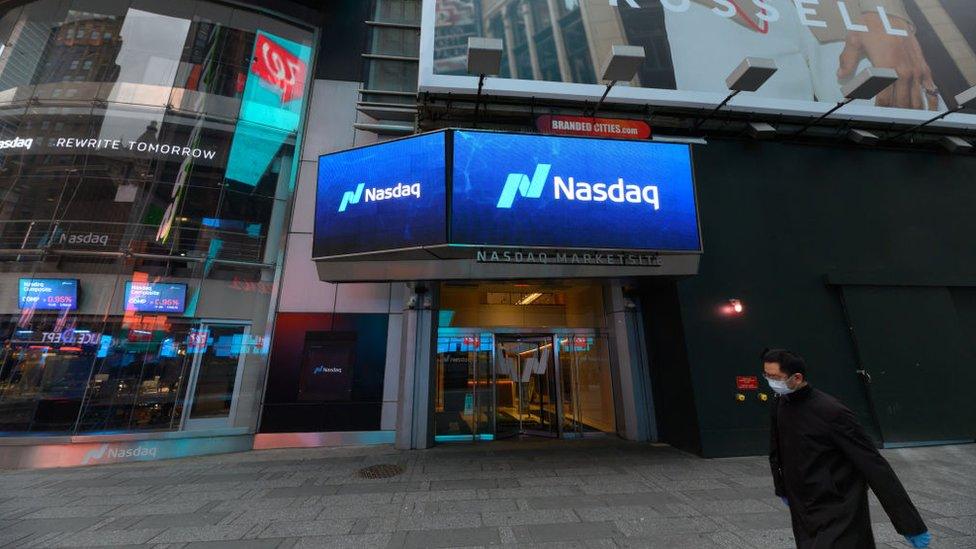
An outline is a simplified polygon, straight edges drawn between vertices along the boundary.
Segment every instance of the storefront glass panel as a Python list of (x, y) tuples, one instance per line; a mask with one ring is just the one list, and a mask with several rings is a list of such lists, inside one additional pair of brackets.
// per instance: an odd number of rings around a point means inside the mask
[[(235, 416), (238, 399), (256, 400), (266, 362), (272, 287), (277, 277), (280, 236), (294, 182), (296, 146), (308, 88), (313, 32), (250, 10), (197, 0), (173, 3), (42, 0), (4, 11), (0, 18), (0, 138), (0, 340), (4, 346), (0, 368), (0, 433), (82, 433), (181, 429), (197, 418), (219, 426), (254, 426), (254, 415)], [(45, 285), (50, 281), (75, 281), (76, 291), (69, 306), (49, 306)], [(17, 293), (25, 283), (44, 300), (25, 304)]]

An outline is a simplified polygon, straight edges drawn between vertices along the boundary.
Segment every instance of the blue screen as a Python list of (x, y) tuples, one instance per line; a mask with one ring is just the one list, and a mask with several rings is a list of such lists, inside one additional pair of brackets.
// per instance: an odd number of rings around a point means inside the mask
[(19, 305), (21, 309), (48, 310), (77, 310), (77, 301), (78, 281), (74, 279), (43, 279), (21, 278), (19, 282)]
[(420, 136), (322, 156), (319, 163), (313, 256), (320, 257), (367, 251), (387, 250), (446, 243), (445, 186), (446, 169), (444, 132)]
[(125, 310), (137, 312), (181, 313), (185, 310), (186, 285), (178, 283), (164, 283), (126, 282), (125, 293)]
[(566, 248), (624, 249), (664, 251), (701, 251), (689, 146), (681, 144), (463, 131), (456, 131), (454, 137), (451, 242), (456, 244)]

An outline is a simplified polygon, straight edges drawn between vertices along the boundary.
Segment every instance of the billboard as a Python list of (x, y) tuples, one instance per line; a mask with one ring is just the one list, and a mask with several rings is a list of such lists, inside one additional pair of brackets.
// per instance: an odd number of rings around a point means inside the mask
[(445, 164), (445, 131), (324, 155), (319, 158), (319, 166), (313, 248), (313, 257), (323, 257), (355, 253), (427, 246), (446, 243)]
[(78, 305), (78, 279), (52, 279), (20, 278), (19, 283), (19, 292), (18, 296), (19, 308), (37, 310), (76, 310)]
[(697, 252), (701, 250), (689, 145), (469, 131), (457, 130), (454, 134), (451, 233), (451, 244), (499, 246), (645, 250), (677, 252)]
[[(653, 253), (696, 254), (701, 251), (690, 144), (524, 134), (474, 130), (445, 130), (320, 156), (312, 258), (334, 258), (371, 253), (376, 260), (405, 255), (383, 253), (422, 249), (433, 255), (405, 254), (411, 257), (435, 257), (443, 259), (477, 257), (481, 261), (497, 262), (494, 257), (481, 260), (479, 254), (501, 249), (624, 251)], [(601, 254), (601, 264), (652, 265), (642, 259)]]
[[(593, 102), (606, 88), (598, 78), (614, 44), (643, 46), (647, 56), (634, 80), (611, 90), (607, 102), (705, 108), (716, 106), (728, 93), (725, 79), (746, 56), (774, 59), (779, 71), (756, 93), (742, 93), (730, 103), (729, 108), (769, 114), (819, 115), (843, 99), (842, 88), (857, 72), (871, 66), (896, 69), (901, 79), (872, 100), (857, 101), (840, 111), (844, 117), (910, 123), (926, 120), (936, 112), (956, 107), (954, 96), (976, 84), (976, 24), (970, 0), (576, 0), (553, 2), (546, 0), (472, 0), (485, 37), (502, 39), (504, 48), (500, 75), (485, 80), (485, 94), (519, 97), (544, 97)], [(465, 67), (450, 62), (441, 45), (454, 31), (440, 14), (456, 0), (428, 0), (423, 17), (420, 89), (436, 93), (467, 92), (477, 89), (477, 78), (466, 75)], [(975, 115), (957, 112), (940, 123), (957, 126), (976, 123)]]

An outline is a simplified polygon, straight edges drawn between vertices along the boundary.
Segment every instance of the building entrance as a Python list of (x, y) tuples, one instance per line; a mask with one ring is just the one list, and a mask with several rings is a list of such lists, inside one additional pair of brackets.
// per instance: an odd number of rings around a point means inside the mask
[(486, 440), (524, 436), (575, 438), (613, 433), (615, 429), (614, 405), (607, 336), (591, 330), (564, 330), (554, 333), (521, 333), (442, 329), (438, 335), (436, 360), (435, 425), (435, 442)]

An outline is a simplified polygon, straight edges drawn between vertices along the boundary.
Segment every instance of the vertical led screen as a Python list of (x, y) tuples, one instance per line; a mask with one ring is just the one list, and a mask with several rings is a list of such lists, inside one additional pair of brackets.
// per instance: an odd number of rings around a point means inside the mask
[(319, 165), (313, 257), (324, 257), (361, 252), (400, 249), (446, 243), (445, 188), (445, 132), (439, 132), (326, 155), (319, 158)]
[(451, 244), (538, 247), (618, 249), (696, 252), (701, 250), (689, 145), (497, 133), (458, 130), (454, 133)]

